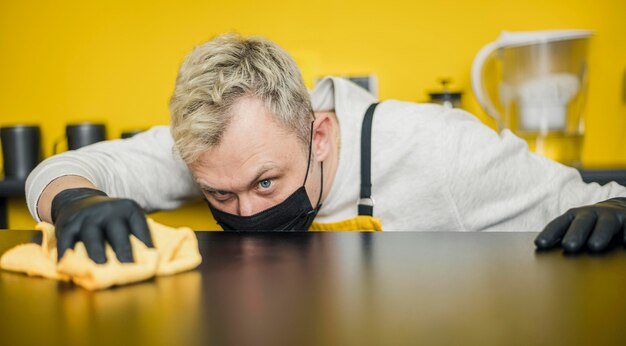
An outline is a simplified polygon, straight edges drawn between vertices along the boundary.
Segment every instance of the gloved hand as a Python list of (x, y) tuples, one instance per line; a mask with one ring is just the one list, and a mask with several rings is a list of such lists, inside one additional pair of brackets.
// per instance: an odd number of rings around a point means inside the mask
[(98, 264), (104, 264), (107, 260), (104, 249), (105, 241), (110, 244), (120, 262), (133, 262), (132, 250), (129, 237), (132, 233), (149, 247), (153, 247), (152, 241), (143, 210), (135, 201), (128, 199), (110, 198), (104, 192), (89, 188), (75, 188), (62, 191), (55, 196), (52, 202), (51, 215), (56, 230), (58, 257), (59, 261), (67, 249), (72, 248), (79, 240), (84, 243), (89, 257)]
[[(560, 243), (565, 252), (577, 252), (583, 249), (586, 243), (590, 251), (598, 252), (605, 250), (613, 238), (617, 236), (624, 237), (626, 228), (626, 198), (614, 198), (592, 205), (571, 209), (564, 214), (551, 221), (535, 239), (536, 249), (543, 250), (551, 248)], [(626, 237), (622, 240), (626, 243)]]

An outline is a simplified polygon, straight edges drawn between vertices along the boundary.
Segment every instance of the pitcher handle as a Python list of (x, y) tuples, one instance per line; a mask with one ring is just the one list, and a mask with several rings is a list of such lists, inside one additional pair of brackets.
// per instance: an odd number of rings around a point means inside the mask
[(482, 48), (477, 54), (472, 64), (471, 73), (471, 80), (473, 92), (479, 103), (487, 113), (495, 119), (501, 128), (503, 125), (500, 114), (497, 110), (492, 101), (484, 90), (484, 82), (483, 77), (484, 65), (487, 58), (489, 56), (500, 47), (500, 42), (491, 42)]

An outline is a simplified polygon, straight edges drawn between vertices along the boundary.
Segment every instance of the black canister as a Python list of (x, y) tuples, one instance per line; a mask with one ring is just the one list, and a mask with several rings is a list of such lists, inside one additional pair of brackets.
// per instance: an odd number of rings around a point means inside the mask
[(77, 124), (71, 124), (66, 126), (66, 133), (69, 150), (75, 150), (88, 145), (105, 140), (106, 136), (106, 128), (104, 124), (94, 123), (81, 123)]
[(59, 152), (58, 147), (62, 142), (67, 141), (67, 146), (68, 150), (75, 150), (88, 145), (105, 140), (106, 138), (106, 127), (104, 124), (98, 123), (85, 122), (83, 123), (70, 124), (66, 126), (65, 136), (61, 137), (54, 142), (53, 149), (53, 155), (55, 155)]
[(41, 132), (39, 126), (29, 125), (15, 125), (15, 126), (0, 127), (0, 139), (2, 146), (4, 180), (14, 179), (19, 180), (25, 179), (41, 160)]

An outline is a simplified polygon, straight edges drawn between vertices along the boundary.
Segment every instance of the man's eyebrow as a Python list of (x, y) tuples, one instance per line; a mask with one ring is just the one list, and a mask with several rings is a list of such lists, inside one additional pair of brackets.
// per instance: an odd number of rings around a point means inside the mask
[(250, 185), (254, 185), (260, 178), (262, 176), (269, 171), (274, 169), (278, 169), (280, 167), (274, 163), (263, 164), (258, 170), (254, 178), (250, 181)]
[[(275, 169), (279, 169), (278, 165), (274, 164), (275, 163), (271, 163), (269, 164), (265, 164), (260, 167), (257, 171), (254, 178), (250, 181), (249, 185), (254, 185), (258, 181), (261, 176), (271, 170)], [(201, 189), (211, 192), (222, 191), (225, 191), (211, 186), (210, 186), (198, 181), (195, 182), (200, 186)]]
[(200, 182), (196, 181), (196, 182), (200, 187), (203, 190), (209, 191), (210, 192), (215, 191), (219, 191), (219, 190), (212, 187), (204, 184)]

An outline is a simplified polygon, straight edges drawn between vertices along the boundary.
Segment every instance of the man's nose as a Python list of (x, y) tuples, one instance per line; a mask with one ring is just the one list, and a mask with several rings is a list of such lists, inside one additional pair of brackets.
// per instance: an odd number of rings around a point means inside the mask
[(239, 215), (242, 216), (248, 216), (253, 215), (258, 212), (255, 204), (251, 198), (247, 196), (239, 196), (238, 201), (238, 207)]

